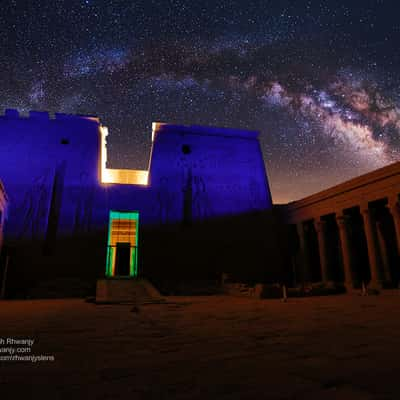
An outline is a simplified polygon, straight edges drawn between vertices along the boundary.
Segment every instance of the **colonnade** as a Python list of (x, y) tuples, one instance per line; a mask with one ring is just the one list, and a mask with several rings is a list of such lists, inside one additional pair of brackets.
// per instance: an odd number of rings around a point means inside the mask
[[(389, 216), (393, 220), (396, 247), (397, 257), (400, 249), (400, 205), (397, 196), (387, 199), (382, 199), (382, 203), (375, 205), (362, 204), (353, 208), (353, 214), (349, 213), (347, 209), (334, 212), (334, 222), (332, 212), (329, 220), (336, 223), (338, 240), (340, 251), (340, 256), (343, 272), (344, 285), (348, 291), (361, 285), (355, 266), (356, 257), (354, 239), (352, 232), (352, 225), (354, 221), (354, 209), (358, 218), (361, 213), (361, 224), (367, 248), (370, 280), (364, 283), (374, 289), (380, 289), (386, 285), (393, 284), (389, 256), (389, 250), (382, 221), (382, 215)], [(333, 245), (330, 242), (332, 235), (328, 235), (328, 215), (320, 215), (310, 219), (300, 221), (296, 223), (299, 240), (299, 246), (303, 262), (303, 281), (310, 280), (310, 248), (307, 244), (309, 237), (306, 227), (313, 223), (318, 243), (317, 250), (319, 254), (320, 266), (320, 275), (322, 282), (328, 285), (332, 283), (332, 264), (329, 259), (329, 247)], [(400, 277), (400, 263), (398, 267)]]

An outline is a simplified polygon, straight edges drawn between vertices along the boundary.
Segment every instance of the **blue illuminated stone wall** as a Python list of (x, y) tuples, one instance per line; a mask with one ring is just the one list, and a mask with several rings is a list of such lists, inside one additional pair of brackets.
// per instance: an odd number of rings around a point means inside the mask
[[(27, 116), (20, 116), (16, 110), (8, 110), (0, 118), (0, 176), (8, 196), (8, 203), (4, 234), (5, 246), (0, 258), (0, 270), (4, 269), (5, 251), (10, 257), (6, 291), (8, 297), (51, 297), (80, 296), (92, 293), (96, 279), (105, 275), (105, 266), (109, 210), (136, 211), (140, 212), (139, 257), (139, 274), (143, 274), (161, 287), (175, 286), (182, 279), (216, 279), (221, 272), (233, 272), (241, 279), (268, 279), (278, 279), (281, 268), (281, 240), (273, 217), (271, 198), (263, 160), (256, 132), (222, 128), (153, 124), (152, 142), (147, 185), (101, 183), (102, 160), (101, 153), (104, 142), (104, 131), (97, 117), (57, 114), (51, 117), (46, 113), (32, 112)], [(268, 231), (273, 232), (272, 236), (265, 235)]]
[[(72, 231), (78, 207), (87, 207), (89, 197), (99, 186), (98, 181), (99, 125), (98, 118), (72, 116), (57, 114), (50, 120), (48, 113), (31, 112), (29, 117), (20, 117), (15, 110), (7, 110), (4, 116), (0, 117), (0, 171), (3, 182), (9, 194), (9, 204), (5, 234), (6, 238), (42, 238), (46, 235), (50, 215), (57, 220), (57, 231)], [(51, 211), (52, 198), (54, 207)]]
[(116, 184), (100, 184), (100, 123), (98, 118), (94, 117), (57, 114), (51, 119), (47, 113), (31, 112), (29, 117), (21, 117), (16, 110), (6, 110), (5, 115), (0, 117), (0, 174), (9, 197), (9, 204), (5, 234), (6, 238), (35, 238), (51, 240), (57, 235), (69, 235), (104, 228), (107, 224), (109, 209), (140, 211), (141, 223), (154, 225), (198, 220), (271, 208), (272, 204), (262, 156), (256, 132), (221, 128), (155, 124), (150, 163), (148, 186)]
[(158, 124), (154, 137), (150, 170), (150, 184), (157, 194), (159, 215), (160, 221), (167, 221), (186, 218), (192, 220), (216, 217), (229, 214), (239, 214), (251, 211), (269, 209), (272, 205), (271, 198), (262, 155), (257, 137), (258, 132), (219, 128), (192, 126), (187, 127), (164, 124)]

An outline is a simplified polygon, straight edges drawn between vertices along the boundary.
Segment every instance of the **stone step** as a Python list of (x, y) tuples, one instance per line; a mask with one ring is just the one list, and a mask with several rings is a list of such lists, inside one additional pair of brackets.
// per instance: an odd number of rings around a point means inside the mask
[(96, 303), (129, 303), (140, 304), (159, 303), (165, 301), (155, 287), (148, 281), (144, 279), (126, 279), (110, 278), (108, 279), (102, 279), (97, 281), (96, 296)]

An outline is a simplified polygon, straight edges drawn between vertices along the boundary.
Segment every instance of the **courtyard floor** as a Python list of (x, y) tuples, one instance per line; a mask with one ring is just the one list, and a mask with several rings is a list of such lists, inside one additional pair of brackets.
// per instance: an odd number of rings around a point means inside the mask
[(262, 300), (225, 296), (169, 297), (167, 304), (141, 306), (135, 313), (130, 305), (93, 305), (81, 299), (6, 301), (0, 301), (0, 336), (4, 341), (0, 349), (11, 348), (16, 350), (24, 345), (7, 345), (7, 339), (34, 339), (30, 355), (54, 356), (54, 361), (0, 361), (0, 399), (135, 399), (324, 399), (400, 399), (400, 291), (391, 291), (379, 296), (364, 297), (353, 295), (291, 299), (286, 303), (276, 300)]

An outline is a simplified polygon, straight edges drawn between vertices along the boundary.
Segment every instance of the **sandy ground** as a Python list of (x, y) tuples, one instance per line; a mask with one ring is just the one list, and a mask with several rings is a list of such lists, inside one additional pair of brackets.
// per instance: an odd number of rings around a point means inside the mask
[(132, 312), (132, 305), (93, 305), (80, 299), (60, 300), (0, 301), (0, 338), (34, 338), (31, 355), (54, 355), (55, 361), (0, 361), (0, 399), (11, 399), (257, 399), (400, 399), (400, 292), (393, 291), (384, 295), (367, 297), (344, 295), (339, 296), (291, 299), (286, 303), (276, 300), (259, 300), (225, 296), (169, 297), (167, 304), (141, 306), (138, 312)]

